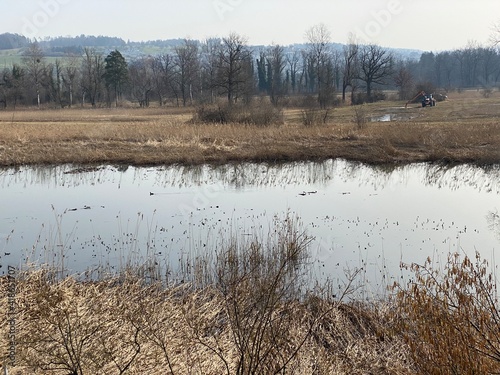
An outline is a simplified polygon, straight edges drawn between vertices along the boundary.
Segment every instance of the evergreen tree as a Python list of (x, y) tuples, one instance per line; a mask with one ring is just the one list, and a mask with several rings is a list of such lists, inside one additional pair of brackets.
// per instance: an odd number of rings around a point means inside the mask
[(105, 72), (103, 76), (104, 79), (109, 92), (110, 87), (112, 87), (115, 95), (116, 107), (118, 104), (118, 99), (120, 96), (123, 85), (127, 82), (128, 78), (128, 69), (126, 60), (118, 50), (114, 50), (105, 59)]

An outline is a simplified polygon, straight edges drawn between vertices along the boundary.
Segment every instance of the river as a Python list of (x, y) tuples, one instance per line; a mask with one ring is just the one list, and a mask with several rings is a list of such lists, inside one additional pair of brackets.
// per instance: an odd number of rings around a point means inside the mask
[(152, 262), (166, 274), (174, 275), (181, 265), (215, 248), (229, 238), (258, 235), (265, 236), (273, 227), (273, 217), (282, 220), (288, 215), (300, 219), (301, 229), (314, 238), (310, 248), (314, 277), (339, 281), (353, 270), (363, 269), (362, 281), (376, 294), (401, 275), (400, 263), (423, 263), (428, 256), (436, 263), (444, 262), (448, 253), (457, 251), (473, 256), (476, 250), (493, 264), (500, 245), (500, 167), (483, 168), (467, 165), (449, 167), (421, 164), (392, 167), (374, 167), (342, 160), (330, 160), (322, 163), (307, 162), (275, 165), (261, 164), (186, 167), (182, 166), (146, 168), (102, 166), (93, 168), (80, 168), (69, 165), (50, 167), (25, 167), (0, 170), (0, 272), (5, 275), (8, 265), (20, 268), (45, 264), (61, 269), (64, 274), (113, 272), (131, 266)]

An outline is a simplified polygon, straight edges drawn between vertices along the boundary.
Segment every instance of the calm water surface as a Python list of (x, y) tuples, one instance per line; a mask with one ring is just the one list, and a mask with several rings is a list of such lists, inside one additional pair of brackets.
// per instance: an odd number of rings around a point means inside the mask
[(271, 228), (274, 215), (283, 218), (288, 212), (299, 217), (307, 233), (315, 238), (311, 248), (314, 262), (314, 273), (321, 278), (338, 278), (348, 270), (364, 267), (366, 281), (376, 289), (383, 286), (385, 280), (399, 277), (399, 262), (422, 262), (429, 256), (437, 262), (445, 260), (448, 252), (459, 251), (473, 254), (477, 249), (483, 257), (494, 261), (495, 253), (499, 248), (500, 168), (486, 169), (464, 165), (448, 168), (419, 164), (395, 168), (376, 168), (340, 160), (331, 160), (323, 163), (299, 163), (280, 165), (246, 164), (217, 167), (119, 168), (108, 166), (87, 170), (69, 166), (10, 169), (0, 170), (0, 272), (5, 273), (7, 265), (23, 266), (28, 263), (55, 265), (76, 273), (91, 269), (119, 269), (127, 264), (139, 264), (152, 259), (166, 269), (175, 270), (181, 260), (186, 260), (213, 249), (230, 236), (264, 235)]

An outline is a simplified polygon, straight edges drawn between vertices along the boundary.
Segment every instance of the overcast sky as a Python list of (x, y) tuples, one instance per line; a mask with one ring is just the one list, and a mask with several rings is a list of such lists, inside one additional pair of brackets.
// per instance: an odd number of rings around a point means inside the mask
[(246, 36), (251, 45), (276, 43), (283, 44), (301, 43), (305, 41), (305, 30), (322, 22), (330, 29), (333, 42), (346, 43), (349, 33), (353, 33), (364, 43), (375, 43), (385, 47), (407, 48), (437, 51), (462, 48), (471, 40), (487, 46), (494, 24), (500, 23), (500, 0), (292, 0), (62, 0), (0, 0), (0, 33), (10, 32), (38, 38), (81, 34), (115, 36), (134, 41), (157, 39), (186, 38), (203, 39), (214, 36), (227, 36), (231, 31)]

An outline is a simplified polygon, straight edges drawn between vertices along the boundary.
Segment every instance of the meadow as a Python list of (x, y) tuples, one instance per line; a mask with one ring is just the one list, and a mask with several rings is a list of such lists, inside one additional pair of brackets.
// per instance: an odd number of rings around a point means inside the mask
[[(283, 162), (340, 158), (368, 163), (403, 163), (420, 162), (494, 164), (500, 160), (500, 124), (497, 119), (500, 114), (500, 93), (495, 92), (486, 99), (479, 90), (450, 93), (447, 101), (438, 103), (437, 107), (423, 108), (417, 103), (405, 107), (402, 101), (386, 101), (353, 107), (343, 106), (328, 110), (295, 108), (281, 110), (280, 121), (264, 125), (252, 123), (205, 123), (197, 121), (193, 108), (166, 107), (160, 108), (133, 108), (9, 109), (0, 111), (0, 166), (7, 166), (74, 163), (79, 164), (107, 164), (148, 165), (221, 163), (240, 162)], [(258, 110), (265, 111), (267, 107), (257, 105)]]

